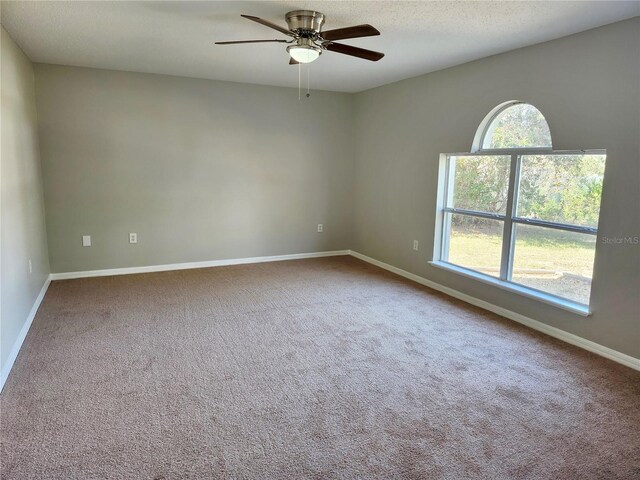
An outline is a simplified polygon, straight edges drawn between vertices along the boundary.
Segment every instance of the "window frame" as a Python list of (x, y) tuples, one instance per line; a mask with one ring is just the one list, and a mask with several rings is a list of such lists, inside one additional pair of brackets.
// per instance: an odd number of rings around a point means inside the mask
[[(528, 148), (490, 149), (480, 149), (470, 152), (441, 154), (438, 181), (438, 192), (433, 259), (429, 263), (435, 266), (544, 302), (584, 316), (591, 314), (590, 304), (583, 304), (560, 296), (512, 281), (515, 241), (515, 225), (520, 224), (549, 228), (597, 236), (598, 228), (520, 217), (516, 216), (522, 160), (527, 155), (606, 155), (606, 149), (568, 150), (555, 150), (547, 148)], [(511, 156), (506, 211), (504, 215), (450, 207), (452, 203), (454, 175), (451, 174), (451, 157), (480, 156), (499, 156)], [(457, 214), (503, 221), (502, 246), (499, 277), (495, 277), (466, 267), (450, 263), (447, 257), (451, 228), (450, 219), (453, 214)], [(490, 122), (480, 126), (482, 133), (479, 137), (481, 146)], [(492, 119), (507, 106), (499, 109), (498, 113), (493, 112), (487, 117)]]

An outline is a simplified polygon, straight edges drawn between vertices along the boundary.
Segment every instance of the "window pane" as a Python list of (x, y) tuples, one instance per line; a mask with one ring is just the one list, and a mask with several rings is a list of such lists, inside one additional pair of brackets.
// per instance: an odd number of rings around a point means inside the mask
[(596, 236), (587, 234), (571, 232), (529, 225), (514, 224), (515, 232), (515, 246), (513, 266), (512, 281), (549, 293), (581, 303), (588, 304), (589, 300), (595, 252)]
[(517, 216), (562, 223), (597, 227), (599, 214), (606, 155), (528, 155), (522, 157), (519, 192), (518, 197)]
[(506, 210), (510, 167), (510, 155), (500, 156), (466, 156), (450, 157), (450, 171), (453, 176), (453, 182), (452, 203), (451, 207), (499, 214), (505, 214)]
[(447, 214), (448, 219), (451, 223), (449, 243), (448, 262), (454, 264), (481, 272), (496, 277), (500, 277), (500, 268), (502, 244), (503, 222), (499, 220), (485, 219), (465, 215), (453, 214)]
[(521, 103), (507, 108), (497, 115), (487, 129), (483, 142), (482, 148), (491, 149), (534, 147), (552, 148), (551, 136), (548, 125), (542, 113), (532, 105)]

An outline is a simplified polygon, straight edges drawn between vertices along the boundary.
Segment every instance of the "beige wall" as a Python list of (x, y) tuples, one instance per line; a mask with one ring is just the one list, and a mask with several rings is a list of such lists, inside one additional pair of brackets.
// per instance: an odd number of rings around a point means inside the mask
[[(355, 224), (353, 248), (357, 251), (465, 293), (633, 356), (640, 357), (640, 245), (606, 245), (603, 238), (640, 236), (640, 18), (630, 20), (378, 88), (356, 95), (355, 108), (356, 143)], [(439, 152), (469, 152), (477, 127), (488, 112), (499, 103), (514, 99), (529, 102), (540, 109), (549, 122), (555, 149), (605, 148), (608, 152), (592, 293), (593, 316), (584, 318), (518, 295), (428, 266), (432, 254)], [(420, 252), (411, 251), (414, 238), (420, 241)]]
[[(1, 132), (0, 173), (1, 192), (0, 209), (0, 366), (3, 376), (8, 372), (7, 362), (33, 305), (49, 274), (49, 268), (45, 230), (41, 172), (36, 125), (36, 112), (33, 69), (30, 62), (2, 27), (0, 44), (1, 72), (1, 93), (0, 112)], [(32, 273), (29, 272), (29, 259), (32, 263)]]
[[(52, 272), (63, 272), (347, 249), (351, 244), (353, 164), (352, 95), (314, 91), (309, 99), (298, 100), (298, 90), (166, 76), (36, 64), (36, 85), (47, 216), (47, 226)], [(83, 249), (80, 238), (85, 234), (92, 235), (93, 247)], [(138, 245), (128, 244), (128, 232), (138, 233)], [(316, 233), (318, 223), (324, 224), (324, 234)]]

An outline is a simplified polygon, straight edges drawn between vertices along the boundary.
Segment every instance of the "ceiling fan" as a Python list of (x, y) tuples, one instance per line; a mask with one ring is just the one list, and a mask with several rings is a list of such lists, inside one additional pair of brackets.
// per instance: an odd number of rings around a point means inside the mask
[(292, 38), (291, 40), (280, 39), (270, 40), (252, 40), (215, 42), (219, 45), (274, 42), (291, 44), (286, 48), (291, 58), (289, 64), (309, 63), (317, 59), (325, 50), (348, 55), (372, 61), (377, 61), (384, 57), (383, 53), (334, 42), (338, 40), (380, 35), (379, 31), (370, 25), (366, 24), (325, 31), (321, 30), (325, 20), (325, 15), (321, 12), (306, 10), (289, 11), (285, 16), (288, 29), (258, 17), (247, 15), (240, 15), (245, 18), (276, 30)]

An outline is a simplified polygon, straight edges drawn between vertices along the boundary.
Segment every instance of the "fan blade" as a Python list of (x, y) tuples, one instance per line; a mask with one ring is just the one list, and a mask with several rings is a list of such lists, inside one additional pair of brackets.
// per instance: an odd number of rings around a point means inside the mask
[(384, 57), (383, 53), (373, 51), (352, 46), (338, 43), (329, 43), (324, 46), (327, 50), (360, 58), (366, 59), (372, 61), (377, 61)]
[(329, 41), (372, 36), (380, 35), (380, 32), (375, 28), (367, 24), (364, 24), (355, 26), (321, 32), (320, 35), (323, 39)]
[(289, 65), (295, 65), (300, 63), (297, 61), (291, 57), (290, 56)]
[(291, 31), (277, 25), (266, 20), (262, 19), (258, 17), (247, 15), (240, 15), (244, 18), (248, 19), (266, 26), (276, 30), (286, 35), (290, 36), (294, 36)]
[(219, 42), (215, 42), (215, 44), (220, 45), (238, 44), (255, 43), (262, 43), (273, 42), (284, 43), (288, 43), (288, 41), (286, 40), (249, 40), (245, 41), (231, 41)]

